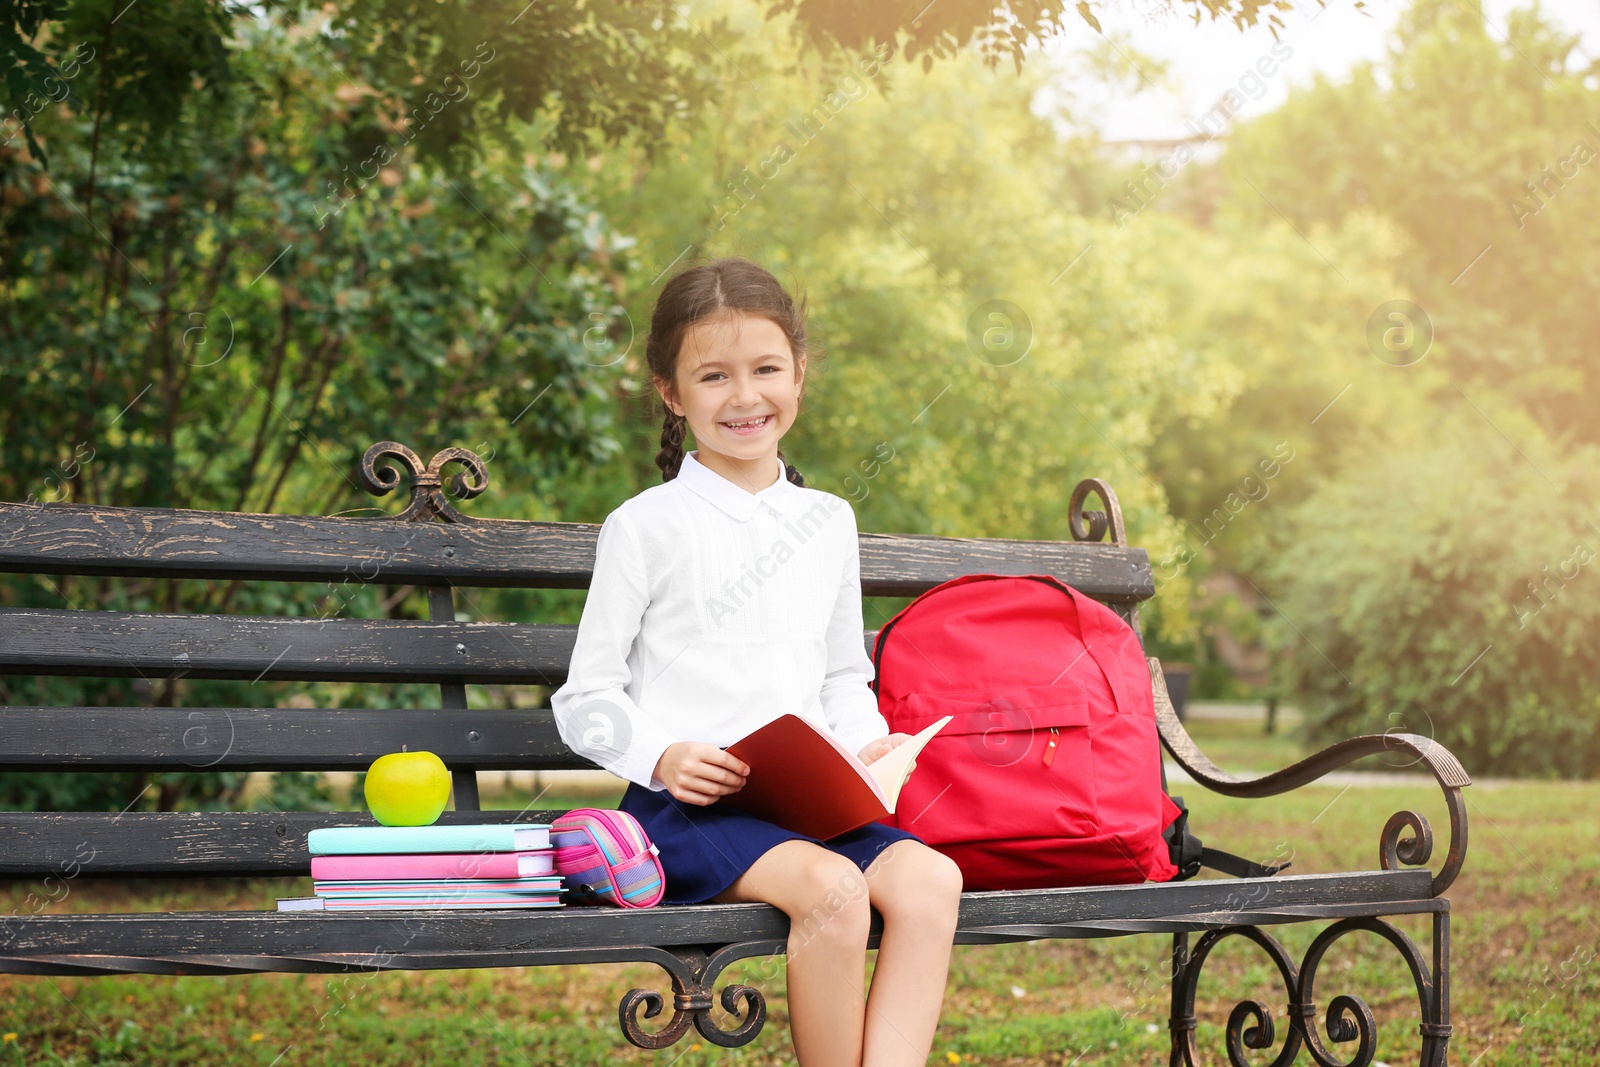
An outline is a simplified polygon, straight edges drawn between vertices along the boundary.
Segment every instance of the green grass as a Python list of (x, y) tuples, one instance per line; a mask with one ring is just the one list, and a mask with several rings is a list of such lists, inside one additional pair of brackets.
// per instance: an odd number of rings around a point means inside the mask
[(1296, 720), (1280, 721), (1277, 731), (1272, 734), (1265, 733), (1262, 718), (1238, 718), (1218, 719), (1190, 716), (1184, 726), (1205, 754), (1225, 770), (1232, 772), (1259, 772), (1279, 769), (1312, 752), (1313, 748), (1300, 740)]
[[(689, 1036), (671, 1049), (651, 1053), (628, 1046), (617, 1030), (616, 1005), (625, 991), (640, 986), (671, 994), (663, 973), (645, 965), (334, 975), (0, 977), (0, 1067), (11, 1064), (248, 1064), (477, 1065), (481, 1064), (791, 1064), (781, 960), (746, 960), (727, 969), (722, 980), (758, 985), (768, 997), (768, 1027), (743, 1050), (723, 1050)], [(1455, 911), (1452, 1063), (1492, 1067), (1592, 1064), (1600, 1059), (1600, 931), (1594, 916), (1600, 869), (1594, 821), (1572, 816), (1600, 806), (1600, 783), (1488, 783), (1468, 789), (1473, 837), (1466, 868), (1449, 894)], [(1099, 941), (956, 947), (933, 1063), (1105, 1065), (1166, 1063), (1166, 937), (1143, 935)], [(1399, 785), (1307, 788), (1266, 803), (1234, 800), (1186, 789), (1196, 830), (1208, 843), (1256, 857), (1293, 852), (1295, 873), (1375, 868), (1378, 832), (1392, 811), (1413, 806), (1431, 819), (1442, 851), (1447, 830), (1437, 790)], [(1373, 936), (1355, 934), (1340, 942), (1320, 969), (1320, 1000), (1347, 992), (1364, 996), (1380, 1020), (1379, 1060), (1394, 1064), (1416, 1061), (1415, 995), (1397, 954)], [(52, 912), (271, 908), (275, 897), (310, 893), (309, 879), (233, 880), (204, 885), (146, 880), (80, 881), (45, 909)], [(1200, 1043), (1207, 1063), (1223, 1063), (1222, 1028), (1235, 1002), (1253, 996), (1275, 1007), (1279, 1039), (1286, 1030), (1282, 995), (1264, 956), (1238, 938), (1215, 951), (1199, 986)], [(1297, 753), (1293, 738), (1259, 739), (1232, 722), (1193, 720), (1193, 733), (1225, 768), (1260, 769), (1283, 765)], [(33, 911), (46, 890), (39, 882), (0, 886), (0, 911)], [(1322, 923), (1274, 930), (1297, 960)], [(545, 795), (535, 807), (559, 809), (605, 801)], [(1425, 945), (1426, 919), (1405, 919), (1397, 923)], [(494, 806), (519, 808), (531, 798), (504, 794)]]
[[(1206, 755), (1224, 770), (1232, 773), (1257, 774), (1280, 769), (1319, 750), (1321, 746), (1307, 741), (1301, 732), (1299, 714), (1292, 709), (1283, 709), (1275, 733), (1267, 734), (1264, 729), (1264, 711), (1238, 705), (1239, 717), (1221, 718), (1191, 715), (1184, 726)], [(1425, 774), (1426, 770), (1418, 764), (1415, 757), (1402, 751), (1393, 751), (1355, 761), (1341, 769), (1368, 772)]]

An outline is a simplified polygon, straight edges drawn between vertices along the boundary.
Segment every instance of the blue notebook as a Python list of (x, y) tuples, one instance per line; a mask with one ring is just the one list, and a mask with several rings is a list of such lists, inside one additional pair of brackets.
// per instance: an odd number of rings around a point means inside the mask
[(313, 829), (306, 836), (311, 855), (361, 855), (395, 853), (459, 853), (506, 852), (550, 848), (550, 823), (489, 824), (432, 825), (409, 827), (370, 826), (329, 827)]

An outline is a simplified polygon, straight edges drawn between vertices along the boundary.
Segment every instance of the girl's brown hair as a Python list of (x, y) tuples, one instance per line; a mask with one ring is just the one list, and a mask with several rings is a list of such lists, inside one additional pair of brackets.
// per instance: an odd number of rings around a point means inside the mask
[[(646, 345), (646, 359), (653, 378), (674, 384), (678, 358), (686, 333), (693, 325), (720, 315), (740, 313), (767, 318), (785, 332), (797, 367), (802, 355), (809, 360), (819, 354), (809, 350), (805, 325), (805, 296), (798, 307), (776, 277), (756, 263), (741, 257), (726, 257), (683, 270), (666, 283), (656, 302)], [(688, 420), (664, 405), (665, 410), (660, 449), (655, 459), (665, 482), (675, 478), (682, 464)], [(787, 479), (797, 485), (806, 485), (798, 469), (786, 462), (781, 448), (776, 454), (783, 461)]]

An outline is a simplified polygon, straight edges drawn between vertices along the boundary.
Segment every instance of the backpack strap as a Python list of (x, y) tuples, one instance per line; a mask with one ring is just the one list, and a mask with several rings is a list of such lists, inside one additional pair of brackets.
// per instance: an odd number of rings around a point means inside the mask
[(1201, 865), (1240, 878), (1256, 878), (1269, 877), (1290, 866), (1289, 860), (1264, 865), (1221, 850), (1205, 847), (1201, 851)]
[(1170, 796), (1181, 812), (1162, 833), (1168, 844), (1171, 862), (1179, 869), (1171, 880), (1180, 881), (1194, 877), (1205, 867), (1239, 878), (1254, 878), (1269, 877), (1290, 866), (1290, 861), (1263, 864), (1217, 849), (1206, 847), (1188, 826), (1189, 812), (1181, 796)]

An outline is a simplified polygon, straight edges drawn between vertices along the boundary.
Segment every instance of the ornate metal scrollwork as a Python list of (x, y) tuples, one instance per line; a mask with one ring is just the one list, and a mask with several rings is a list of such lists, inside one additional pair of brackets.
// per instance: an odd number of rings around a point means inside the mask
[[(1427, 864), (1432, 855), (1433, 837), (1430, 825), (1425, 817), (1416, 811), (1406, 810), (1391, 815), (1380, 836), (1380, 865), (1383, 870), (1396, 870), (1402, 864), (1409, 866), (1419, 866)], [(1401, 837), (1408, 830), (1412, 831), (1410, 837)]]
[[(1187, 774), (1208, 789), (1228, 796), (1262, 798), (1284, 794), (1364, 756), (1407, 752), (1432, 773), (1442, 789), (1450, 825), (1449, 847), (1442, 865), (1431, 881), (1431, 896), (1438, 897), (1452, 884), (1465, 861), (1468, 844), (1468, 819), (1462, 791), (1472, 781), (1454, 755), (1429, 737), (1406, 733), (1366, 735), (1339, 742), (1280, 771), (1253, 778), (1242, 778), (1224, 771), (1202, 753), (1175, 714), (1157, 663), (1151, 664), (1157, 722), (1163, 744)], [(1380, 835), (1379, 850), (1382, 870), (1397, 870), (1404, 866), (1425, 866), (1433, 855), (1433, 834), (1426, 818), (1408, 809), (1391, 816)]]
[[(1212, 948), (1229, 936), (1241, 936), (1263, 948), (1276, 965), (1288, 996), (1289, 1034), (1270, 1067), (1287, 1067), (1295, 1061), (1303, 1045), (1319, 1067), (1370, 1067), (1377, 1052), (1377, 1025), (1372, 1010), (1358, 995), (1338, 994), (1328, 1004), (1323, 1025), (1330, 1043), (1356, 1046), (1348, 1061), (1335, 1058), (1324, 1043), (1318, 1028), (1315, 986), (1318, 969), (1329, 948), (1343, 936), (1358, 930), (1378, 934), (1398, 950), (1410, 970), (1418, 992), (1422, 1044), (1420, 1061), (1423, 1067), (1442, 1067), (1452, 1029), (1448, 1021), (1448, 1003), (1415, 942), (1391, 924), (1377, 917), (1351, 917), (1333, 923), (1315, 938), (1298, 970), (1278, 942), (1255, 926), (1239, 926), (1210, 931), (1201, 938), (1191, 955), (1183, 955), (1183, 934), (1177, 944), (1172, 1019), (1173, 1063), (1196, 1067), (1198, 1054), (1195, 1041), (1194, 998), (1201, 970)], [(1235, 1067), (1248, 1067), (1247, 1049), (1257, 1051), (1271, 1048), (1275, 1037), (1270, 1008), (1257, 1000), (1245, 1000), (1236, 1005), (1229, 1016), (1225, 1040), (1229, 1063)], [(1448, 916), (1435, 915), (1435, 954), (1442, 971), (1448, 964)]]
[(738, 1022), (732, 1029), (722, 1030), (711, 1017), (715, 979), (728, 964), (740, 958), (782, 952), (786, 941), (770, 942), (746, 942), (726, 946), (709, 955), (696, 950), (673, 950), (670, 959), (656, 960), (670, 975), (673, 989), (673, 1016), (665, 1028), (652, 1034), (641, 1027), (640, 1008), (644, 1018), (654, 1018), (662, 1012), (665, 1002), (661, 994), (651, 990), (637, 988), (627, 991), (618, 1006), (619, 1022), (625, 1038), (639, 1048), (662, 1049), (674, 1044), (693, 1026), (705, 1040), (722, 1047), (739, 1047), (752, 1041), (764, 1026), (766, 1015), (765, 999), (757, 988), (740, 984), (724, 986), (717, 998), (724, 1010), (736, 1016)]
[(1300, 984), (1292, 1010), (1301, 1020), (1308, 1048), (1319, 1067), (1369, 1067), (1376, 1053), (1376, 1022), (1368, 1006), (1356, 996), (1342, 995), (1332, 998), (1325, 1016), (1329, 1039), (1336, 1043), (1358, 1042), (1353, 1058), (1343, 1063), (1333, 1057), (1323, 1045), (1314, 1024), (1316, 972), (1326, 951), (1338, 940), (1352, 931), (1362, 930), (1377, 934), (1395, 947), (1409, 967), (1418, 992), (1422, 1040), (1421, 1063), (1426, 1067), (1443, 1063), (1451, 1029), (1446, 1006), (1421, 951), (1401, 930), (1376, 917), (1353, 917), (1334, 923), (1313, 941), (1302, 964)]
[[(1297, 969), (1286, 951), (1278, 941), (1256, 926), (1235, 926), (1207, 932), (1175, 972), (1173, 994), (1173, 1016), (1169, 1023), (1175, 1053), (1187, 1067), (1196, 1067), (1198, 1052), (1195, 1041), (1196, 1019), (1194, 1012), (1195, 995), (1201, 970), (1212, 949), (1229, 936), (1243, 937), (1261, 947), (1277, 966), (1287, 997), (1293, 998), (1299, 986)], [(1271, 1009), (1260, 1001), (1246, 1000), (1236, 1005), (1229, 1015), (1226, 1038), (1229, 1061), (1234, 1067), (1249, 1067), (1245, 1049), (1260, 1051), (1271, 1047), (1276, 1038)], [(1292, 1025), (1282, 1049), (1270, 1067), (1286, 1067), (1297, 1058), (1303, 1039), (1298, 1027)]]
[(451, 478), (450, 494), (461, 500), (472, 499), (488, 488), (488, 467), (477, 454), (467, 448), (453, 447), (438, 451), (425, 466), (418, 455), (405, 445), (392, 441), (383, 441), (370, 446), (363, 455), (358, 474), (365, 489), (376, 496), (385, 495), (399, 487), (401, 475), (394, 467), (376, 465), (385, 457), (399, 458), (410, 470), (411, 502), (396, 518), (409, 521), (471, 522), (471, 518), (455, 509), (444, 496), (442, 470), (448, 463), (459, 462), (465, 467)]
[[(1078, 542), (1104, 540), (1109, 532), (1111, 545), (1126, 546), (1127, 542), (1123, 517), (1116, 494), (1104, 479), (1090, 478), (1080, 482), (1074, 490), (1069, 502), (1069, 526), (1074, 540)], [(1097, 495), (1105, 507), (1104, 511), (1084, 511), (1083, 506), (1091, 493)]]

